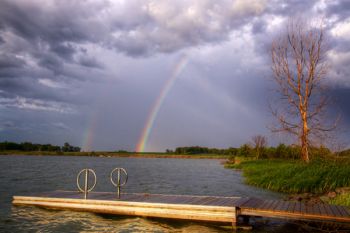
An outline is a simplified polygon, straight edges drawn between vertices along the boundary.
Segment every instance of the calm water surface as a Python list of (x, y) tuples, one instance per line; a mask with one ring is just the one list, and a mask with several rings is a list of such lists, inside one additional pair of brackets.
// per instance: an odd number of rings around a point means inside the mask
[[(122, 192), (170, 194), (204, 195), (227, 196), (249, 196), (270, 199), (282, 198), (280, 194), (270, 192), (244, 185), (240, 172), (223, 168), (219, 160), (195, 159), (169, 159), (147, 158), (115, 158), (47, 156), (0, 156), (0, 232), (232, 232), (231, 227), (187, 221), (175, 221), (146, 218), (114, 216), (79, 212), (50, 210), (34, 207), (17, 207), (11, 205), (12, 195), (24, 195), (43, 191), (64, 190), (76, 190), (76, 175), (82, 168), (91, 168), (95, 170), (98, 182), (94, 191), (115, 191), (109, 180), (109, 172), (116, 167), (124, 167), (130, 173), (128, 182)], [(272, 221), (260, 223), (258, 219), (252, 232), (296, 232), (295, 225)]]

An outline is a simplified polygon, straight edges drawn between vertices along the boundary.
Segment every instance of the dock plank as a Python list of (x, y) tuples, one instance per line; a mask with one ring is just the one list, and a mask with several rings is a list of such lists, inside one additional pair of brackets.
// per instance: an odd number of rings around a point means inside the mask
[(248, 197), (242, 197), (236, 202), (236, 206), (239, 207), (245, 206), (243, 205), (245, 204), (251, 199)]
[(301, 205), (300, 212), (301, 213), (306, 213), (306, 207), (305, 203), (301, 202), (300, 205)]
[(279, 203), (280, 202), (276, 200), (274, 201), (273, 202), (271, 206), (271, 210), (274, 211), (275, 211)]
[(329, 205), (327, 205), (321, 204), (325, 210), (326, 211), (326, 215), (331, 216), (337, 216), (337, 214), (333, 212), (333, 211)]
[(301, 203), (300, 202), (296, 202), (294, 207), (294, 211), (292, 212), (297, 213), (301, 213)]
[(243, 205), (243, 207), (248, 208), (252, 208), (252, 209), (256, 208), (257, 205), (261, 203), (261, 200), (256, 198), (250, 198), (250, 200)]
[(277, 211), (281, 211), (284, 203), (283, 201), (278, 201), (278, 204), (275, 209)]
[(337, 207), (343, 218), (344, 217), (349, 216), (349, 213), (345, 207), (337, 206), (336, 205), (336, 209)]
[(264, 209), (269, 210), (271, 210), (271, 208), (274, 203), (272, 200), (268, 200), (264, 201)]
[(318, 204), (313, 204), (311, 209), (313, 214), (320, 215), (322, 215), (320, 208)]
[(294, 202), (290, 202), (288, 206), (287, 212), (294, 212), (294, 208), (296, 203)]
[(328, 215), (326, 210), (324, 206), (325, 205), (319, 204), (317, 204), (318, 207), (320, 211), (321, 215)]
[(335, 216), (340, 216), (341, 218), (342, 215), (336, 206), (332, 205), (330, 205), (328, 206), (332, 209), (332, 213), (333, 212)]
[(230, 206), (227, 204), (229, 200), (228, 200), (225, 198), (219, 198), (221, 199), (217, 199), (215, 203), (215, 205), (220, 206)]

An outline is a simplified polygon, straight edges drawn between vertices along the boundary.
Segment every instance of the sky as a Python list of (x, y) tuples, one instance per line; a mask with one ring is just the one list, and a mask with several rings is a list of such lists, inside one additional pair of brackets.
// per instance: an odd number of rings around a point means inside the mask
[(275, 121), (268, 107), (274, 85), (272, 79), (270, 51), (272, 40), (282, 33), (290, 18), (303, 18), (310, 22), (322, 21), (329, 48), (327, 58), (330, 68), (327, 78), (329, 92), (336, 101), (331, 107), (342, 114), (342, 127), (345, 131), (344, 142), (350, 136), (346, 129), (350, 129), (350, 26), (350, 1), (258, 0), (122, 0), (116, 1), (96, 0), (0, 0), (0, 141), (30, 142), (61, 145), (65, 142), (81, 147), (85, 151), (111, 150), (146, 151), (163, 151), (181, 146), (201, 146), (221, 148), (236, 147), (251, 140), (252, 136), (259, 134), (267, 136), (270, 145), (290, 140), (287, 136), (272, 134), (268, 126)]

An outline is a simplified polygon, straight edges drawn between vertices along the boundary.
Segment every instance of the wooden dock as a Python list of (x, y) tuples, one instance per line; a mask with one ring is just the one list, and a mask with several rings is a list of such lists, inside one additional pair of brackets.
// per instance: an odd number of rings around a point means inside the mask
[(350, 212), (346, 207), (322, 204), (306, 204), (298, 202), (291, 202), (275, 200), (265, 200), (254, 198), (203, 196), (175, 195), (123, 193), (120, 199), (116, 199), (116, 194), (108, 192), (90, 192), (87, 199), (83, 199), (83, 194), (75, 191), (55, 191), (28, 196), (13, 196), (13, 205), (30, 205), (56, 209), (68, 209), (78, 211), (123, 215), (166, 218), (207, 221), (231, 223), (235, 225), (239, 216), (256, 216), (273, 218), (290, 219), (310, 221), (326, 221), (340, 223), (350, 224)]

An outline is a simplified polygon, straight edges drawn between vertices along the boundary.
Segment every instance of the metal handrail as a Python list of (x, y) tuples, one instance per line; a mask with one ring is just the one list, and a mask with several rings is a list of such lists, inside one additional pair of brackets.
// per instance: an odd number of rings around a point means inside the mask
[[(95, 174), (94, 170), (86, 168), (80, 171), (77, 176), (77, 186), (79, 191), (84, 193), (84, 199), (87, 199), (88, 193), (92, 191), (94, 188), (97, 182), (96, 172)], [(81, 176), (83, 172), (85, 172), (85, 176), (84, 189), (82, 189), (79, 183), (80, 179), (80, 175)], [(88, 178), (90, 173), (93, 174), (94, 180), (94, 184), (89, 189), (89, 185)]]
[[(120, 191), (121, 187), (125, 185), (127, 183), (128, 177), (127, 171), (123, 168), (116, 168), (111, 171), (110, 176), (111, 183), (116, 187), (117, 187), (117, 198), (120, 199)], [(121, 173), (124, 173), (125, 175), (125, 179), (123, 183), (121, 183)], [(116, 171), (117, 173), (117, 181), (116, 183), (113, 179), (113, 175)]]

